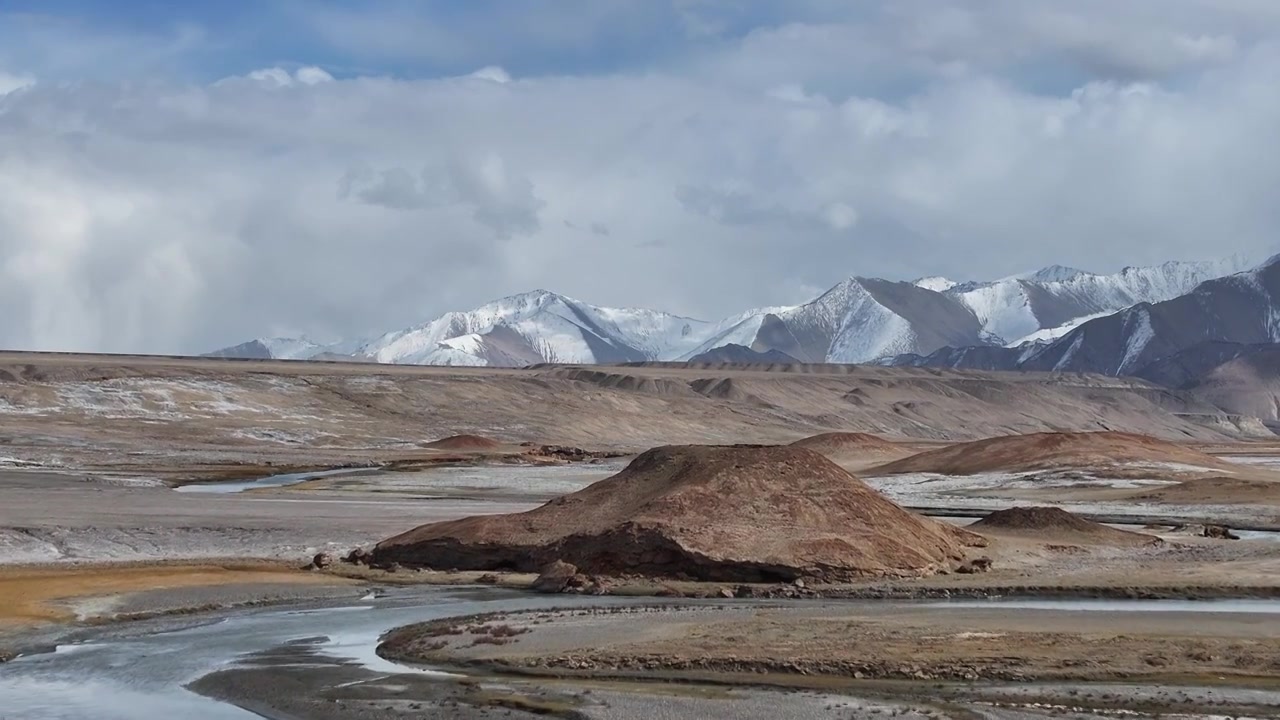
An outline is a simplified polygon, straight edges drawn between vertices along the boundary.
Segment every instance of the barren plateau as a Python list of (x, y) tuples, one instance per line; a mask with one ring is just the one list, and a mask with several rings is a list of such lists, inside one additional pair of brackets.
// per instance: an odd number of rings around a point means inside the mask
[[(0, 657), (0, 698), (36, 717), (98, 717), (50, 710), (31, 694), (74, 669), (123, 698), (119, 679), (87, 659), (155, 642), (204, 659), (158, 685), (146, 701), (188, 717), (428, 717), (649, 717), (656, 707), (674, 717), (975, 717), (1280, 715), (1273, 606), (1280, 591), (1280, 443), (1261, 422), (1140, 381), (1076, 374), (994, 373), (849, 366), (644, 365), (477, 369), (332, 363), (3, 353), (0, 366)], [(468, 677), (427, 683), (417, 673), (421, 664)], [(996, 597), (1066, 605), (964, 605)], [(1080, 612), (1102, 597), (1132, 613)], [(207, 704), (170, 692), (191, 681)], [(652, 682), (674, 680), (685, 689), (664, 695)], [(82, 642), (92, 649), (48, 654), (40, 651)], [(371, 609), (367, 623), (344, 612)]]

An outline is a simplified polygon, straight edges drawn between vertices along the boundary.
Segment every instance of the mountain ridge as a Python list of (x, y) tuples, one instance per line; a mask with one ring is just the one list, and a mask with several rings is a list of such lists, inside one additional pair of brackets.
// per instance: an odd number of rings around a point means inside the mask
[(926, 355), (903, 355), (882, 362), (887, 365), (964, 369), (1082, 372), (1143, 378), (1167, 387), (1180, 388), (1191, 386), (1220, 366), (1273, 348), (1280, 340), (1280, 255), (1252, 269), (1206, 280), (1188, 292), (1159, 302), (1143, 302), (1084, 322), (1054, 340), (1012, 348), (947, 347)]
[(544, 289), (508, 296), (467, 311), (452, 311), (415, 326), (388, 332), (368, 342), (321, 345), (302, 338), (257, 339), (212, 352), (210, 356), (296, 359), (340, 355), (383, 363), (438, 365), (520, 366), (544, 363), (598, 364), (655, 361), (687, 361), (727, 346), (741, 346), (736, 357), (789, 357), (804, 363), (892, 363), (899, 358), (926, 358), (952, 348), (983, 348), (983, 356), (1024, 359), (1025, 350), (1003, 352), (1013, 346), (1075, 333), (1077, 324), (1144, 303), (1166, 301), (1190, 291), (1204, 281), (1231, 273), (1245, 264), (1235, 256), (1212, 261), (1170, 262), (1148, 267), (1129, 267), (1108, 276), (1057, 265), (989, 282), (957, 282), (937, 276), (907, 282), (851, 275), (806, 304), (755, 308), (714, 322), (652, 309), (600, 307)]

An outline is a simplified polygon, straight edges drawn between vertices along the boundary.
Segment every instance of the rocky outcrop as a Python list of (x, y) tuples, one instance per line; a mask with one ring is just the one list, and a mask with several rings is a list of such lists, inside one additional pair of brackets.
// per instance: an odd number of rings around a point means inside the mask
[(801, 448), (680, 446), (657, 448), (641, 455), (619, 474), (526, 513), (475, 517), (423, 526), (380, 543), (374, 550), (375, 563), (491, 571), (540, 572), (560, 560), (589, 575), (630, 575), (728, 582), (790, 582), (803, 577), (832, 582), (871, 576), (919, 576), (953, 568), (963, 560), (967, 547), (985, 543), (979, 536), (905, 511), (820, 454)]
[(545, 567), (532, 584), (530, 588), (537, 592), (548, 593), (559, 593), (565, 591), (580, 576), (577, 567), (571, 564), (558, 560)]

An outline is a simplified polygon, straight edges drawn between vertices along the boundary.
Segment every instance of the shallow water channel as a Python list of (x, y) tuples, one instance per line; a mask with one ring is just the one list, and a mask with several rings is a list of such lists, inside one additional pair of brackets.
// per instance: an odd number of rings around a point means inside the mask
[(186, 493), (226, 494), (243, 492), (254, 489), (286, 487), (314, 479), (338, 474), (363, 472), (358, 468), (341, 468), (328, 470), (296, 473), (283, 473), (250, 480), (206, 482), (184, 485), (174, 488), (175, 492)]
[[(246, 720), (259, 716), (186, 690), (184, 686), (204, 675), (236, 664), (248, 655), (309, 638), (324, 637), (314, 647), (319, 654), (352, 662), (381, 673), (421, 672), (387, 662), (373, 653), (380, 635), (393, 627), (430, 619), (504, 610), (653, 603), (653, 599), (525, 595), (492, 589), (415, 589), (401, 590), (390, 596), (342, 606), (225, 612), (194, 619), (151, 621), (78, 632), (52, 652), (24, 656), (0, 667), (0, 718), (30, 720), (168, 720), (172, 718), (207, 718), (211, 720)], [(999, 607), (1013, 611), (1024, 609), (1078, 610), (1084, 612), (1147, 612), (1280, 613), (1280, 600), (1244, 600), (1207, 602), (1167, 601), (1025, 600), (999, 601)], [(991, 602), (958, 601), (928, 604), (955, 607), (991, 607)]]

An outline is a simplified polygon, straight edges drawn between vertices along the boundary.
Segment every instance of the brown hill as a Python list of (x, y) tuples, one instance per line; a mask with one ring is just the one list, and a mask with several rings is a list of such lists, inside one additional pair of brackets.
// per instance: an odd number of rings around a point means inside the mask
[(1158, 537), (1121, 530), (1079, 517), (1065, 510), (1054, 507), (1014, 507), (994, 512), (968, 527), (985, 534), (1019, 536), (1047, 541), (1118, 545), (1143, 545), (1158, 544), (1162, 542)]
[(1280, 481), (1216, 476), (1187, 480), (1177, 484), (1153, 489), (1147, 488), (1128, 497), (1132, 500), (1177, 504), (1211, 504), (1220, 505), (1253, 504), (1280, 505)]
[(825, 455), (829, 453), (867, 453), (894, 454), (904, 452), (899, 445), (872, 434), (856, 432), (833, 432), (811, 436), (791, 443), (792, 447), (806, 448)]
[(435, 449), (450, 450), (489, 450), (501, 447), (502, 443), (490, 438), (471, 434), (459, 434), (428, 443), (426, 447)]
[(800, 448), (784, 447), (671, 446), (646, 451), (620, 473), (526, 513), (477, 517), (426, 525), (380, 543), (374, 550), (375, 562), (461, 569), (535, 571), (556, 560), (568, 561), (587, 573), (630, 574), (735, 582), (786, 581), (807, 576), (835, 582), (863, 576), (910, 576), (931, 574), (961, 561), (966, 546), (984, 544), (977, 535), (906, 512), (818, 453)]
[(1226, 470), (1235, 468), (1232, 464), (1188, 447), (1142, 435), (1109, 431), (1076, 433), (1040, 433), (999, 437), (954, 445), (916, 455), (875, 468), (867, 474), (934, 473), (952, 475), (967, 475), (990, 472), (1021, 472), (1067, 468), (1104, 468), (1136, 463), (1171, 463)]
[(851, 472), (860, 472), (868, 468), (912, 455), (913, 450), (871, 434), (856, 432), (834, 432), (816, 435), (793, 442), (790, 446), (812, 450), (830, 459)]

